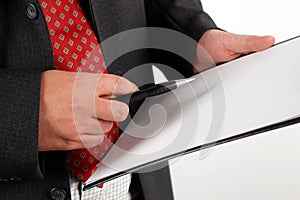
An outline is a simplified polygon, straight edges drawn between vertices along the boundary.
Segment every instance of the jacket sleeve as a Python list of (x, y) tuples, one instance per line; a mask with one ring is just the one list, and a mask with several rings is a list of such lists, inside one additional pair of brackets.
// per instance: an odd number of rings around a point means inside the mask
[(209, 15), (203, 11), (203, 8), (200, 0), (145, 0), (146, 13), (148, 25), (161, 27), (173, 29), (181, 32), (186, 34), (195, 40), (198, 41), (205, 32), (210, 29), (216, 29), (217, 27), (216, 25)]
[[(190, 37), (197, 42), (207, 30), (214, 29), (218, 29), (216, 25), (213, 21), (209, 15), (204, 12), (200, 0), (145, 0), (145, 9), (147, 22), (147, 26), (154, 27), (159, 27), (166, 28), (180, 32)], [(168, 70), (168, 68), (157, 66), (165, 75), (169, 79), (179, 79), (185, 77), (189, 77), (194, 75), (193, 64), (188, 62), (180, 56), (173, 54), (169, 52), (155, 49), (151, 49), (150, 51), (152, 63), (158, 63), (169, 66), (174, 69), (176, 73), (171, 72), (174, 70)], [(184, 41), (182, 41), (175, 41), (182, 49), (184, 46), (186, 53), (190, 54), (190, 56), (195, 57), (196, 45), (192, 47), (185, 47), (186, 45), (179, 43)]]
[[(27, 3), (23, 1), (6, 1), (0, 4), (0, 183), (16, 179), (43, 179), (43, 163), (45, 160), (42, 155), (38, 150), (39, 111), (40, 105), (40, 94), (41, 74), (45, 71), (50, 70), (54, 68), (52, 53), (52, 49), (48, 31), (42, 12), (39, 12), (38, 18), (34, 20), (29, 19), (21, 8), (26, 8)], [(40, 7), (36, 4), (37, 11), (41, 11)]]
[(0, 158), (1, 162), (0, 167), (0, 181), (4, 181), (23, 178), (42, 178), (42, 174), (40, 168), (38, 156), (38, 134), (40, 91), (40, 80), (41, 74), (40, 70), (30, 70), (23, 68), (24, 69), (1, 68), (0, 71), (0, 153)]

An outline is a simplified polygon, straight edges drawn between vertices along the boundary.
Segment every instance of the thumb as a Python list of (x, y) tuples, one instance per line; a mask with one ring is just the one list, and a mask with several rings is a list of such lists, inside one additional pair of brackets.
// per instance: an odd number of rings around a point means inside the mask
[(226, 41), (228, 41), (227, 45), (228, 49), (238, 54), (246, 54), (252, 52), (262, 51), (271, 47), (275, 42), (275, 41), (274, 37), (270, 36), (255, 36), (243, 35), (239, 35), (231, 34), (229, 37), (231, 38)]

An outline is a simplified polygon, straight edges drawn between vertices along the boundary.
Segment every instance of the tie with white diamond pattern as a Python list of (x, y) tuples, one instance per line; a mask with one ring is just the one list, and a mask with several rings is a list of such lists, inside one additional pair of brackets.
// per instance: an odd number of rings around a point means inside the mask
[[(98, 42), (95, 35), (87, 21), (81, 8), (78, 0), (41, 0), (41, 6), (43, 10), (48, 27), (53, 48), (53, 52), (56, 66), (59, 70), (71, 71), (75, 72), (104, 73), (106, 72), (106, 68), (103, 56)], [(99, 160), (101, 160), (114, 142), (115, 142), (119, 135), (119, 130), (118, 126), (115, 122), (112, 130), (105, 135), (103, 143), (93, 148), (76, 150), (69, 152), (68, 165), (70, 170), (79, 180), (86, 181), (99, 166)]]

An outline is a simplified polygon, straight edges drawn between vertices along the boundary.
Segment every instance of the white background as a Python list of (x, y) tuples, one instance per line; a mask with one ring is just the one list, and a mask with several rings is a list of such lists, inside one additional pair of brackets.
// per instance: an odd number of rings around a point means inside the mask
[(277, 42), (299, 35), (300, 35), (300, 27), (299, 22), (300, 18), (300, 14), (299, 10), (300, 2), (296, 0), (284, 0), (286, 1), (270, 0), (202, 0), (202, 2), (204, 9), (214, 20), (219, 27), (227, 31), (242, 34), (274, 35)]
[[(249, 200), (287, 199), (289, 200), (300, 199), (300, 172), (299, 174), (300, 164), (299, 160), (300, 154), (300, 126), (298, 126), (255, 137), (224, 145), (217, 148), (204, 160), (200, 160), (197, 153), (187, 156), (172, 164), (171, 169), (172, 179), (175, 195), (175, 199), (179, 200), (192, 199), (217, 200)], [(299, 22), (300, 18), (299, 5), (298, 1), (294, 0), (277, 1), (263, 0), (202, 0), (204, 9), (209, 13), (219, 27), (227, 31), (242, 34), (273, 35), (278, 42), (300, 35), (300, 27)]]

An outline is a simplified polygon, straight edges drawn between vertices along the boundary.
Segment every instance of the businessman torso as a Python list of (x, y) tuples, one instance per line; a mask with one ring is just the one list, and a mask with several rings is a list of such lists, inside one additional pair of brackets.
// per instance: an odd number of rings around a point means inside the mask
[[(38, 1), (32, 0), (6, 0), (0, 2), (0, 70), (0, 92), (1, 114), (0, 121), (1, 127), (0, 140), (1, 160), (4, 161), (0, 165), (0, 199), (50, 199), (57, 194), (56, 198), (69, 199), (70, 197), (66, 156), (64, 152), (49, 152), (37, 153), (37, 143), (40, 76), (43, 71), (54, 69), (53, 54), (48, 31), (42, 11)], [(205, 30), (216, 27), (211, 19), (202, 12), (201, 4), (195, 0), (182, 0), (178, 1), (168, 0), (109, 0), (81, 0), (84, 11), (98, 38), (101, 42), (121, 32), (132, 29), (150, 26), (157, 26), (174, 29), (187, 34), (197, 41)], [(160, 170), (144, 174), (134, 174), (131, 188), (131, 192), (139, 199), (173, 199), (168, 167)], [(148, 51), (138, 50), (121, 56), (108, 67), (109, 72), (119, 75), (126, 74), (127, 78), (138, 83), (141, 79), (146, 82), (153, 81), (151, 66), (133, 73), (126, 73), (136, 66), (151, 62)], [(34, 6), (37, 17), (28, 16), (28, 6)], [(185, 77), (191, 75), (193, 69), (187, 68), (180, 71)], [(208, 24), (196, 25), (190, 23), (199, 19)], [(180, 16), (176, 17), (177, 11), (181, 11)], [(108, 54), (104, 48), (104, 57)], [(23, 98), (16, 98), (19, 93)]]

